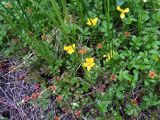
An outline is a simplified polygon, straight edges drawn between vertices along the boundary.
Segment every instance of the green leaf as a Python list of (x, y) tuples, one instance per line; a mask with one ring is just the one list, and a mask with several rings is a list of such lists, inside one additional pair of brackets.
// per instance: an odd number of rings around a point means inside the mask
[(107, 106), (112, 102), (110, 101), (98, 101), (97, 105), (100, 112), (104, 112), (102, 113), (106, 112), (107, 108)]
[(122, 81), (125, 80), (132, 80), (132, 76), (130, 75), (128, 70), (123, 70), (125, 71), (120, 71), (120, 73), (118, 77), (120, 78), (118, 79)]

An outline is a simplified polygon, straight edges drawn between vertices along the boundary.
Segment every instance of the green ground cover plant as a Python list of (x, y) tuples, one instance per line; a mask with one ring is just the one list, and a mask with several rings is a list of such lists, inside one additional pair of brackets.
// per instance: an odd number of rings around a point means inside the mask
[[(27, 105), (38, 106), (38, 111), (42, 114), (32, 118), (25, 109), (26, 115), (17, 117), (18, 120), (54, 120), (118, 120), (132, 120), (136, 119), (141, 120), (147, 119), (156, 120), (160, 119), (160, 41), (160, 0), (69, 0), (0, 0), (0, 53), (3, 58), (9, 58), (14, 57), (23, 61), (18, 65), (12, 65), (8, 67), (4, 67), (5, 61), (0, 59), (0, 80), (0, 87), (3, 88), (1, 83), (6, 79), (6, 75), (24, 67), (28, 69), (28, 74), (20, 80), (34, 84), (36, 88), (16, 99), (15, 106), (19, 107), (20, 104)], [(5, 120), (7, 119), (14, 120), (15, 118), (0, 112), (0, 119)], [(4, 90), (0, 92), (0, 104), (3, 104), (6, 100), (3, 94)], [(14, 82), (18, 80), (9, 79), (12, 83), (23, 84)], [(6, 68), (9, 69), (7, 73), (2, 71)], [(19, 109), (22, 112), (25, 107)]]

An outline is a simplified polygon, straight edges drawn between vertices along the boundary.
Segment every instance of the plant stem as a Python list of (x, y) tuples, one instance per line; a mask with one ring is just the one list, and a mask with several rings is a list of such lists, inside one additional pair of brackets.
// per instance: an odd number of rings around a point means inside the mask
[(106, 5), (106, 18), (107, 26), (108, 38), (109, 43), (110, 41), (110, 28), (109, 30), (110, 24), (110, 0), (107, 0)]
[(24, 9), (19, 0), (17, 0), (17, 2), (21, 9), (26, 18), (28, 22), (30, 27), (29, 28), (34, 31), (34, 27), (31, 22)]
[(63, 8), (64, 20), (66, 20), (67, 23), (69, 21), (68, 17), (68, 13), (67, 8), (66, 0), (61, 0), (61, 3)]
[[(76, 0), (77, 2), (78, 7), (80, 12), (79, 15), (81, 19), (81, 22), (84, 23), (85, 21), (84, 17), (83, 16), (83, 12), (82, 5), (79, 0)], [(84, 6), (83, 7), (84, 9)]]

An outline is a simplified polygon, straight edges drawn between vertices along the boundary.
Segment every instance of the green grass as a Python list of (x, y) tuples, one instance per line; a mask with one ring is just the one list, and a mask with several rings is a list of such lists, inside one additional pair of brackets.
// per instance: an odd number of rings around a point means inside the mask
[[(132, 0), (117, 0), (113, 1), (109, 0), (58, 0), (42, 0), (44, 1), (36, 0), (23, 1), (15, 0), (3, 0), (0, 4), (1, 26), (4, 25), (10, 26), (8, 30), (4, 29), (0, 33), (4, 33), (0, 39), (1, 50), (1, 54), (7, 57), (19, 55), (20, 58), (33, 52), (35, 57), (39, 59), (32, 60), (31, 65), (34, 64), (38, 67), (47, 66), (49, 72), (45, 71), (48, 76), (52, 76), (53, 78), (52, 84), (56, 85), (58, 90), (53, 94), (63, 96), (64, 101), (56, 105), (62, 108), (70, 109), (72, 115), (78, 111), (81, 111), (80, 118), (97, 119), (116, 119), (114, 120), (137, 118), (141, 116), (143, 112), (148, 110), (159, 109), (159, 87), (160, 44), (159, 40), (160, 36), (159, 26), (160, 22), (160, 2), (157, 0), (153, 1), (149, 0), (146, 3), (141, 0), (134, 1)], [(43, 78), (37, 78), (45, 91), (44, 96), (52, 95), (46, 90), (48, 86), (43, 85), (43, 81), (48, 84)], [(121, 19), (119, 15), (124, 12), (116, 10), (118, 5), (124, 10), (129, 7), (129, 12), (125, 13), (125, 17)], [(75, 43), (75, 51), (71, 54), (66, 50), (64, 50), (64, 46), (70, 46)], [(97, 17), (98, 19), (96, 26), (87, 24), (88, 19), (93, 19)], [(94, 62), (89, 62), (87, 68), (84, 64), (86, 62), (86, 58), (94, 58)], [(86, 112), (84, 108), (90, 105), (94, 106)], [(12, 45), (12, 40), (16, 38), (18, 44)], [(87, 53), (82, 54), (78, 51), (86, 49)], [(156, 74), (153, 78), (149, 75), (151, 71)], [(19, 49), (27, 48), (24, 54)], [(88, 72), (88, 66), (95, 63)], [(57, 76), (61, 78), (60, 82), (55, 80)], [(152, 115), (152, 119), (157, 119), (156, 115)], [(54, 115), (48, 115), (48, 118), (55, 117)], [(6, 7), (7, 3), (12, 7)], [(102, 46), (98, 47), (99, 42)], [(13, 46), (6, 47), (9, 44)], [(128, 32), (128, 37), (125, 33)]]

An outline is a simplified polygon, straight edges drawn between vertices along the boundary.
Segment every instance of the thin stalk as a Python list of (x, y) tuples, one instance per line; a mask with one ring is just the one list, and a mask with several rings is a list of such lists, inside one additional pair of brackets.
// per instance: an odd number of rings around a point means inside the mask
[[(18, 26), (16, 28), (14, 25), (16, 24), (14, 24), (9, 20), (5, 14), (2, 13), (4, 12), (0, 12), (0, 14), (4, 19), (11, 27), (15, 29), (15, 31), (19, 31), (18, 29), (22, 29)], [(17, 32), (19, 33), (21, 32)]]
[(15, 1), (11, 0), (10, 0), (12, 4), (15, 11), (17, 11), (17, 14), (23, 18), (24, 18), (25, 21), (25, 18), (24, 17), (19, 10), (20, 9), (16, 6)]
[(33, 31), (35, 31), (34, 28), (34, 27), (31, 22), (29, 18), (24, 9), (19, 0), (17, 2), (21, 9), (26, 18), (27, 22), (28, 20), (29, 25)]
[(108, 39), (110, 43), (110, 28), (109, 30), (110, 24), (110, 0), (107, 0), (106, 5), (106, 19), (107, 25)]
[[(25, 16), (21, 13), (21, 9), (20, 11), (18, 6), (17, 8), (17, 4), (14, 2), (16, 1), (10, 0), (12, 4), (15, 11), (16, 11), (17, 15), (19, 15), (20, 18), (22, 18), (21, 22), (22, 20), (25, 21), (26, 21), (26, 20)], [(37, 27), (38, 29), (38, 25), (36, 23)], [(14, 12), (14, 14), (15, 14), (15, 13)], [(31, 21), (31, 20), (30, 19), (30, 21)], [(23, 23), (24, 23), (24, 22), (23, 21)]]
[(138, 35), (141, 36), (142, 26), (142, 22), (141, 11), (139, 7), (138, 14)]
[[(89, 14), (88, 13), (87, 7), (85, 5), (84, 0), (81, 0), (83, 7), (84, 10), (88, 18), (91, 18)], [(98, 34), (97, 33), (98, 39), (99, 40), (103, 41), (102, 40), (102, 39), (100, 35)], [(91, 26), (94, 31), (97, 31), (95, 27), (93, 26)], [(91, 21), (90, 21), (91, 23), (93, 22)], [(91, 33), (94, 34), (96, 33)]]
[[(16, 20), (16, 17), (13, 12), (9, 10), (0, 2), (0, 4), (7, 12), (8, 13)], [(2, 15), (2, 12), (1, 13)]]
[(51, 3), (53, 7), (52, 7), (57, 18), (60, 23), (61, 27), (62, 25), (63, 31), (66, 35), (67, 34), (66, 27), (67, 27), (64, 22), (61, 16), (61, 14), (59, 10), (59, 7), (56, 1), (54, 0), (50, 0)]
[(81, 22), (84, 23), (85, 21), (83, 14), (83, 10), (82, 5), (79, 0), (76, 0), (78, 7), (79, 11), (80, 11), (79, 15), (81, 19)]
[(66, 0), (61, 0), (61, 3), (63, 8), (64, 20), (66, 20), (67, 23), (69, 21), (67, 8)]
[[(45, 59), (48, 63), (48, 64), (52, 65), (56, 64), (52, 62), (55, 61), (55, 57), (54, 57), (49, 49), (49, 47), (48, 47), (43, 43), (39, 41), (33, 36), (31, 36), (27, 34), (23, 35), (21, 32), (21, 27), (20, 29), (19, 25), (16, 25), (9, 20), (1, 11), (0, 14), (3, 18), (4, 18), (7, 23), (9, 23), (12, 28), (14, 28), (15, 32), (16, 32), (20, 35), (23, 40), (28, 40), (24, 42), (26, 42), (30, 45), (31, 45), (33, 49)], [(28, 31), (26, 28), (24, 28), (25, 32)]]
[[(109, 53), (111, 51), (112, 56), (113, 54), (113, 39), (111, 42), (111, 34), (114, 34), (113, 33), (113, 29), (112, 28), (112, 33), (111, 32), (110, 31), (110, 0), (107, 0), (106, 5), (106, 15), (107, 29), (108, 36), (109, 46)], [(113, 61), (111, 64), (111, 69), (113, 69)], [(107, 41), (106, 40), (106, 42), (107, 42)]]
[(141, 36), (142, 27), (142, 23), (141, 10), (140, 5), (139, 7), (137, 2), (133, 0), (133, 6), (136, 8), (135, 11), (136, 12), (138, 13), (138, 21), (137, 25), (138, 29), (138, 36)]

